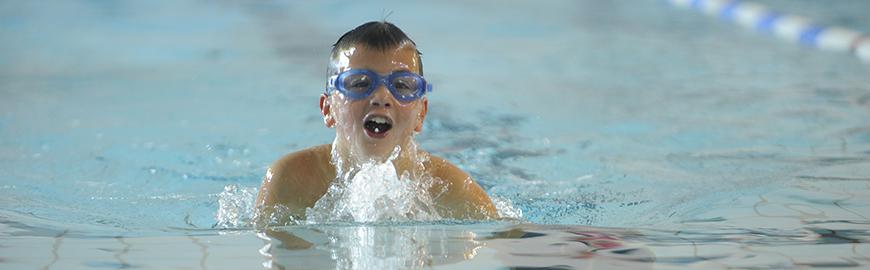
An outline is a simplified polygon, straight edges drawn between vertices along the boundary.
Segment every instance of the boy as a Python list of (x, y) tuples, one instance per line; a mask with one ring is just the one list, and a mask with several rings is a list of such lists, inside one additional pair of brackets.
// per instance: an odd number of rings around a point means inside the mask
[[(421, 57), (414, 42), (397, 27), (387, 22), (368, 22), (346, 33), (334, 44), (328, 69), (329, 78), (326, 92), (320, 96), (320, 109), (325, 126), (336, 129), (336, 137), (332, 145), (320, 145), (289, 154), (275, 162), (267, 172), (256, 202), (256, 221), (263, 218), (280, 223), (285, 219), (306, 218), (306, 210), (325, 203), (318, 203), (343, 186), (339, 182), (346, 181), (360, 171), (361, 164), (376, 163), (390, 163), (396, 174), (412, 181), (432, 180), (425, 187), (433, 205), (429, 206), (442, 218), (471, 219), (497, 218), (496, 210), (488, 196), (466, 173), (447, 161), (417, 149), (412, 136), (421, 131), (428, 107), (428, 99), (423, 95), (431, 89), (423, 77)], [(374, 208), (383, 207), (382, 199)]]

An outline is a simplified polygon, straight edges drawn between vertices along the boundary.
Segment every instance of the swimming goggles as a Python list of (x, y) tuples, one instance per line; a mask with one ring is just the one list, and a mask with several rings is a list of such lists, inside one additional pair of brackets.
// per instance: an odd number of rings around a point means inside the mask
[(335, 75), (331, 76), (325, 93), (329, 94), (334, 90), (338, 90), (341, 94), (355, 100), (366, 98), (374, 92), (380, 84), (384, 84), (389, 91), (395, 98), (398, 102), (407, 103), (419, 99), (427, 93), (432, 91), (432, 85), (426, 82), (423, 77), (415, 73), (407, 71), (396, 71), (384, 76), (382, 76), (373, 71), (364, 69), (350, 69)]

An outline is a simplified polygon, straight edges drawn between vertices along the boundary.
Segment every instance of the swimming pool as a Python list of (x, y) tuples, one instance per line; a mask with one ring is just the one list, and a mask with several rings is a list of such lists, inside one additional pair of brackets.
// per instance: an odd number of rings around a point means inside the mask
[[(117, 2), (63, 1), (0, 3), (0, 203), (0, 268), (96, 269), (101, 268), (424, 268), (588, 267), (593, 268), (865, 268), (870, 261), (870, 172), (870, 66), (847, 54), (826, 52), (795, 45), (659, 1), (589, 1), (469, 3), (454, 0), (420, 5), (392, 1), (378, 5), (341, 2), (300, 3), (277, 1), (256, 4), (183, 2)], [(428, 78), (435, 86), (424, 132), (416, 139), (424, 149), (449, 159), (467, 171), (520, 222), (405, 224), (340, 224), (295, 226), (260, 232), (245, 227), (245, 212), (268, 164), (287, 152), (332, 141), (332, 131), (322, 126), (315, 103), (323, 87), (326, 55), (340, 32), (393, 11), (389, 17), (420, 45)], [(860, 11), (870, 8), (866, 1), (802, 1), (759, 1), (784, 12), (806, 15), (823, 23), (870, 32), (870, 23)]]

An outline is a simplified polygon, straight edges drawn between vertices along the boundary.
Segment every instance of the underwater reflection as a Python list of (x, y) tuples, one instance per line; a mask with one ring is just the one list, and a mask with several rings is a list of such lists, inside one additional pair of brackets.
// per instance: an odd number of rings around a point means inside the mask
[(642, 246), (630, 244), (624, 240), (639, 233), (622, 230), (615, 230), (577, 226), (543, 226), (531, 224), (516, 225), (509, 229), (495, 232), (481, 241), (489, 248), (496, 250), (495, 258), (511, 269), (652, 269), (655, 257), (652, 251)]
[(527, 268), (546, 269), (651, 269), (655, 258), (651, 251), (641, 246), (627, 244), (623, 239), (631, 238), (632, 232), (572, 226), (545, 226), (524, 224), (517, 225), (481, 228), (478, 232), (465, 230), (475, 227), (429, 226), (387, 226), (383, 225), (353, 226), (287, 227), (277, 229), (266, 229), (258, 235), (267, 242), (260, 251), (266, 258), (263, 267), (271, 269), (417, 269), (465, 262), (474, 259), (468, 267), (491, 266), (496, 265), (513, 269)]
[(268, 242), (260, 251), (267, 259), (263, 266), (268, 269), (415, 269), (457, 262), (473, 258), (477, 250), (482, 246), (481, 242), (475, 240), (475, 234), (469, 231), (459, 230), (451, 230), (445, 227), (407, 226), (373, 226), (288, 227), (280, 229), (266, 229), (258, 235)]

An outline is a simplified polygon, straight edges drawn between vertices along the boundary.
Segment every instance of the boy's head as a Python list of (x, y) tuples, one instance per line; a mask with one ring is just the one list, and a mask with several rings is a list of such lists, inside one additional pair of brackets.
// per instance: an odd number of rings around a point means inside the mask
[(334, 44), (328, 68), (327, 91), (320, 97), (320, 107), (326, 126), (336, 128), (337, 148), (363, 159), (385, 160), (397, 146), (407, 146), (415, 132), (420, 132), (428, 107), (428, 100), (424, 95), (429, 89), (429, 85), (422, 77), (422, 62), (414, 42), (409, 38), (396, 26), (387, 22), (368, 22), (346, 33)]

